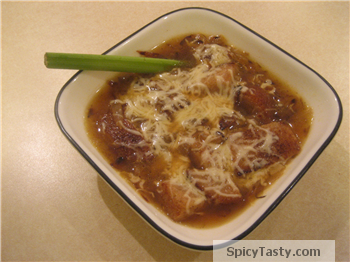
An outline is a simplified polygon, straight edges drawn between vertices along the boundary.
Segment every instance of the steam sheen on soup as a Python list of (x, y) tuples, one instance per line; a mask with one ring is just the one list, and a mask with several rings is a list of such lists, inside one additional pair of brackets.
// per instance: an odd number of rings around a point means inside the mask
[(135, 189), (148, 202), (154, 205), (172, 220), (193, 226), (206, 227), (214, 226), (227, 221), (252, 204), (258, 204), (258, 199), (264, 196), (264, 190), (280, 176), (288, 163), (299, 153), (310, 128), (312, 116), (312, 111), (299, 95), (251, 59), (248, 54), (228, 44), (223, 36), (206, 36), (199, 33), (168, 40), (150, 51), (139, 51), (141, 56), (186, 60), (190, 66), (156, 74), (136, 74), (130, 73), (118, 74), (99, 91), (88, 106), (86, 116), (86, 128), (92, 142), (106, 159)]

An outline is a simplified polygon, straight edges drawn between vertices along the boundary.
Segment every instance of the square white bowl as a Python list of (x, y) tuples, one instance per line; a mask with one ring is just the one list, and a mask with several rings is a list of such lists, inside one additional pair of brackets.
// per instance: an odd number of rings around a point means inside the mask
[[(237, 240), (241, 239), (251, 232), (274, 209), (301, 178), (333, 138), (339, 128), (342, 117), (342, 106), (338, 96), (330, 84), (316, 72), (289, 54), (266, 39), (233, 19), (225, 15), (212, 10), (201, 8), (187, 8), (176, 10), (162, 16), (145, 26), (104, 53), (108, 55), (139, 56), (136, 50), (148, 50), (173, 37), (186, 34), (201, 33), (209, 35), (218, 34), (225, 36), (229, 43), (240, 49), (248, 52), (254, 60), (292, 86), (306, 101), (313, 109), (314, 119), (308, 138), (300, 153), (290, 164), (284, 174), (267, 192), (267, 196), (261, 199), (235, 219), (219, 227), (206, 229), (199, 229), (188, 227), (172, 221), (143, 199), (110, 165), (91, 144), (85, 130), (84, 123), (84, 114), (88, 103), (94, 95), (115, 73), (111, 72), (91, 71), (79, 71), (65, 84), (59, 93), (55, 105), (55, 114), (59, 127), (67, 138), (121, 197), (143, 218), (156, 230), (174, 242), (188, 248), (199, 250), (210, 250), (224, 245), (229, 240)], [(223, 240), (220, 246), (213, 246), (213, 240)]]

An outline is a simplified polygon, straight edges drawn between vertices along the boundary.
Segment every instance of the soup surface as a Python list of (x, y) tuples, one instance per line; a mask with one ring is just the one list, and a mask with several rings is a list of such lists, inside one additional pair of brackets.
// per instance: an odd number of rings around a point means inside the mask
[(264, 190), (280, 176), (288, 163), (299, 153), (311, 126), (312, 111), (299, 95), (251, 59), (248, 54), (228, 44), (223, 36), (206, 36), (199, 33), (169, 40), (149, 51), (139, 51), (141, 56), (176, 59), (188, 61), (189, 66), (157, 74), (118, 74), (101, 88), (88, 106), (86, 114), (86, 128), (92, 142), (106, 159), (135, 189), (148, 202), (161, 210), (174, 221), (198, 227), (211, 227), (226, 222), (252, 204), (258, 204), (258, 199), (264, 196)]

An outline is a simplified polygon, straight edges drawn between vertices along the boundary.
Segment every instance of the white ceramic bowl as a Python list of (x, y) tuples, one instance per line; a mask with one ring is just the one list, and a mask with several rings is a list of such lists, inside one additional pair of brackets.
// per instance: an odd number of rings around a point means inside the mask
[(105, 52), (106, 55), (121, 55), (138, 56), (136, 50), (145, 50), (150, 49), (162, 42), (175, 36), (199, 32), (206, 34), (221, 34), (225, 36), (229, 43), (250, 53), (251, 57), (259, 63), (295, 88), (313, 109), (314, 115), (313, 125), (308, 138), (301, 152), (288, 167), (284, 175), (269, 189), (265, 198), (261, 199), (237, 218), (217, 228), (205, 229), (190, 228), (174, 222), (164, 215), (151, 205), (144, 201), (104, 159), (92, 145), (87, 137), (84, 125), (84, 113), (88, 102), (114, 73), (108, 72), (79, 71), (64, 85), (57, 98), (55, 106), (55, 115), (60, 128), (69, 140), (100, 174), (131, 207), (154, 228), (162, 234), (180, 245), (197, 250), (213, 250), (213, 240), (222, 240), (222, 246), (227, 240), (241, 239), (249, 233), (276, 207), (310, 167), (316, 159), (330, 142), (338, 129), (342, 118), (342, 109), (340, 99), (330, 84), (317, 73), (307, 66), (269, 41), (233, 19), (215, 11), (201, 8), (186, 8), (171, 12), (153, 21)]

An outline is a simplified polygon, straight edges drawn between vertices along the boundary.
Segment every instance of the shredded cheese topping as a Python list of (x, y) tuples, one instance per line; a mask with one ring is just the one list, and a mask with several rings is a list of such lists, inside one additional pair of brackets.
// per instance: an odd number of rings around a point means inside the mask
[[(234, 67), (224, 68), (226, 74), (223, 74), (223, 66), (231, 61), (229, 55), (229, 48), (213, 44), (211, 45), (201, 45), (194, 51), (194, 57), (199, 61), (198, 65), (191, 69), (177, 69), (159, 74), (149, 78), (139, 76), (132, 83), (127, 93), (112, 102), (126, 105), (125, 110), (125, 117), (138, 127), (138, 131), (124, 128), (131, 133), (142, 136), (146, 142), (151, 144), (150, 150), (152, 154), (164, 157), (168, 167), (165, 172), (169, 172), (169, 183), (186, 185), (187, 191), (185, 195), (188, 199), (188, 209), (192, 200), (191, 196), (198, 196), (194, 201), (203, 201), (204, 196), (195, 185), (200, 182), (200, 178), (187, 178), (187, 171), (190, 161), (181, 155), (182, 161), (174, 160), (171, 152), (183, 144), (191, 146), (201, 154), (201, 160), (206, 167), (204, 170), (195, 170), (195, 174), (209, 174), (214, 182), (211, 189), (218, 195), (236, 197), (237, 193), (226, 193), (222, 190), (224, 186), (231, 185), (236, 188), (232, 179), (232, 175), (235, 170), (244, 173), (239, 164), (243, 162), (253, 170), (259, 167), (265, 167), (264, 159), (253, 157), (258, 150), (271, 154), (271, 145), (278, 140), (277, 136), (267, 129), (260, 127), (252, 120), (245, 119), (240, 112), (234, 110), (233, 101), (236, 92), (247, 92), (248, 89), (243, 82), (235, 80)], [(219, 120), (225, 116), (233, 116), (237, 119), (249, 122), (249, 127), (254, 133), (256, 129), (262, 130), (263, 135), (247, 143), (240, 141), (243, 132), (232, 133), (227, 138), (229, 143), (219, 139), (222, 132), (219, 127)], [(260, 88), (267, 88), (271, 87), (272, 81), (267, 81)], [(195, 135), (199, 132), (205, 135), (200, 139)], [(275, 89), (271, 88), (268, 91), (273, 93)], [(214, 81), (214, 89), (210, 82)], [(258, 179), (264, 177), (259, 174)], [(128, 145), (132, 147), (141, 145)]]

